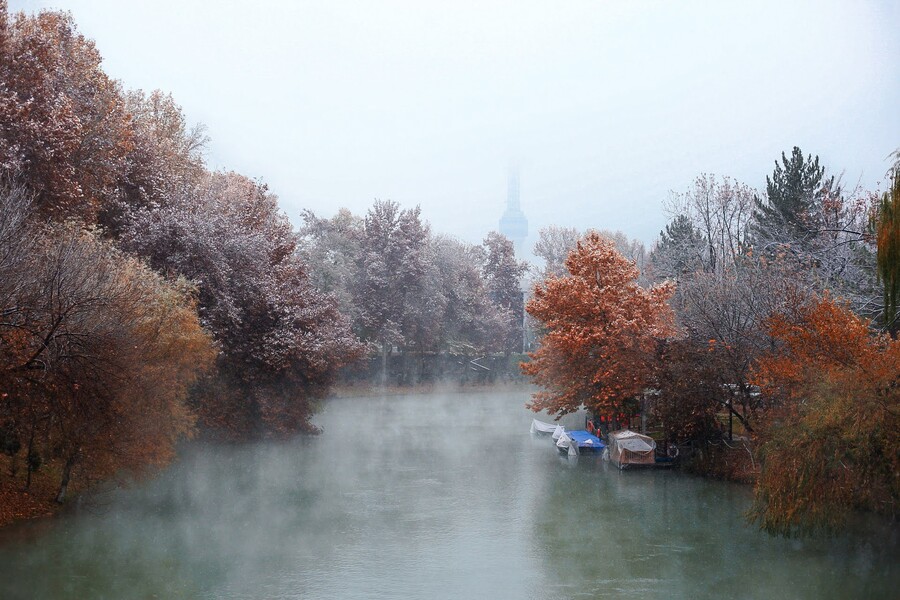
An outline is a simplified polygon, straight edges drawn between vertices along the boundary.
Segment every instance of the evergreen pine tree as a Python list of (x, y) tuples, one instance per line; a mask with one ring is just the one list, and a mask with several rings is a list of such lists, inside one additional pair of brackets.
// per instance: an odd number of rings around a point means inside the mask
[(681, 275), (703, 268), (703, 262), (704, 241), (701, 234), (694, 225), (688, 216), (679, 213), (666, 225), (665, 230), (661, 231), (659, 241), (651, 254), (651, 260), (657, 275), (661, 278), (677, 278)]
[(801, 244), (814, 234), (820, 201), (834, 186), (834, 177), (826, 178), (824, 167), (820, 166), (818, 156), (807, 155), (805, 159), (800, 148), (795, 146), (789, 160), (783, 152), (781, 164), (776, 161), (773, 175), (767, 178), (766, 195), (764, 199), (756, 198), (753, 216), (753, 234), (755, 245), (766, 245), (773, 242), (781, 244)]

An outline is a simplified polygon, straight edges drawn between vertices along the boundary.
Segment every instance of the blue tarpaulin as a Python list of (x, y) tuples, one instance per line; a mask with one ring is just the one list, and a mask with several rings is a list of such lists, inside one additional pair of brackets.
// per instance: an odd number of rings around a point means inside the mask
[(574, 441), (576, 442), (579, 448), (604, 448), (605, 444), (596, 436), (584, 430), (578, 430), (574, 431), (566, 431), (566, 435)]

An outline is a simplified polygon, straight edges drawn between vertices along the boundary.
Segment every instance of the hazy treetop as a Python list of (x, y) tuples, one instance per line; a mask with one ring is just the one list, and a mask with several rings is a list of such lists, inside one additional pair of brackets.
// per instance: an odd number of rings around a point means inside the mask
[(108, 73), (129, 87), (170, 91), (192, 121), (204, 121), (211, 136), (209, 163), (266, 179), (295, 224), (303, 207), (327, 217), (343, 205), (361, 215), (375, 198), (392, 199), (409, 208), (417, 203), (434, 228), (476, 242), (496, 226), (504, 208), (507, 167), (513, 162), (521, 166), (521, 200), (533, 234), (548, 224), (618, 230), (650, 242), (666, 223), (662, 203), (670, 189), (684, 191), (699, 172), (726, 174), (761, 189), (781, 152), (797, 145), (831, 169), (846, 169), (845, 183), (877, 186), (887, 168), (886, 156), (900, 144), (900, 35), (900, 6), (891, 1), (691, 2), (417, 2), (170, 0), (137, 3), (114, 0), (10, 0), (10, 10), (70, 9), (83, 34), (95, 39)]

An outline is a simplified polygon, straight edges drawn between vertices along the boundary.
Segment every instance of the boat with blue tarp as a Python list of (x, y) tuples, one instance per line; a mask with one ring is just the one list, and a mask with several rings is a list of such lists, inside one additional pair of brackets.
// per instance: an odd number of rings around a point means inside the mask
[(606, 446), (602, 440), (595, 435), (585, 430), (577, 430), (571, 431), (565, 430), (559, 437), (556, 443), (557, 448), (562, 452), (572, 456), (588, 453), (600, 453)]

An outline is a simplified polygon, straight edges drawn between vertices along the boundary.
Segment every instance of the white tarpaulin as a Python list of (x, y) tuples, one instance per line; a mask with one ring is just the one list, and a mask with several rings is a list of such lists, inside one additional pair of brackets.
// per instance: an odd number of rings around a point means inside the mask
[(555, 431), (558, 425), (543, 422), (536, 419), (533, 419), (531, 427), (531, 433), (551, 433)]
[(557, 425), (552, 435), (552, 439), (558, 440), (565, 432), (565, 430), (563, 426), (559, 425)]
[(566, 449), (568, 456), (577, 456), (579, 453), (577, 444), (564, 432), (560, 436), (556, 444), (558, 448)]
[(636, 452), (648, 452), (653, 450), (653, 447), (643, 440), (639, 438), (629, 438), (631, 439), (618, 440), (617, 443), (620, 449)]

